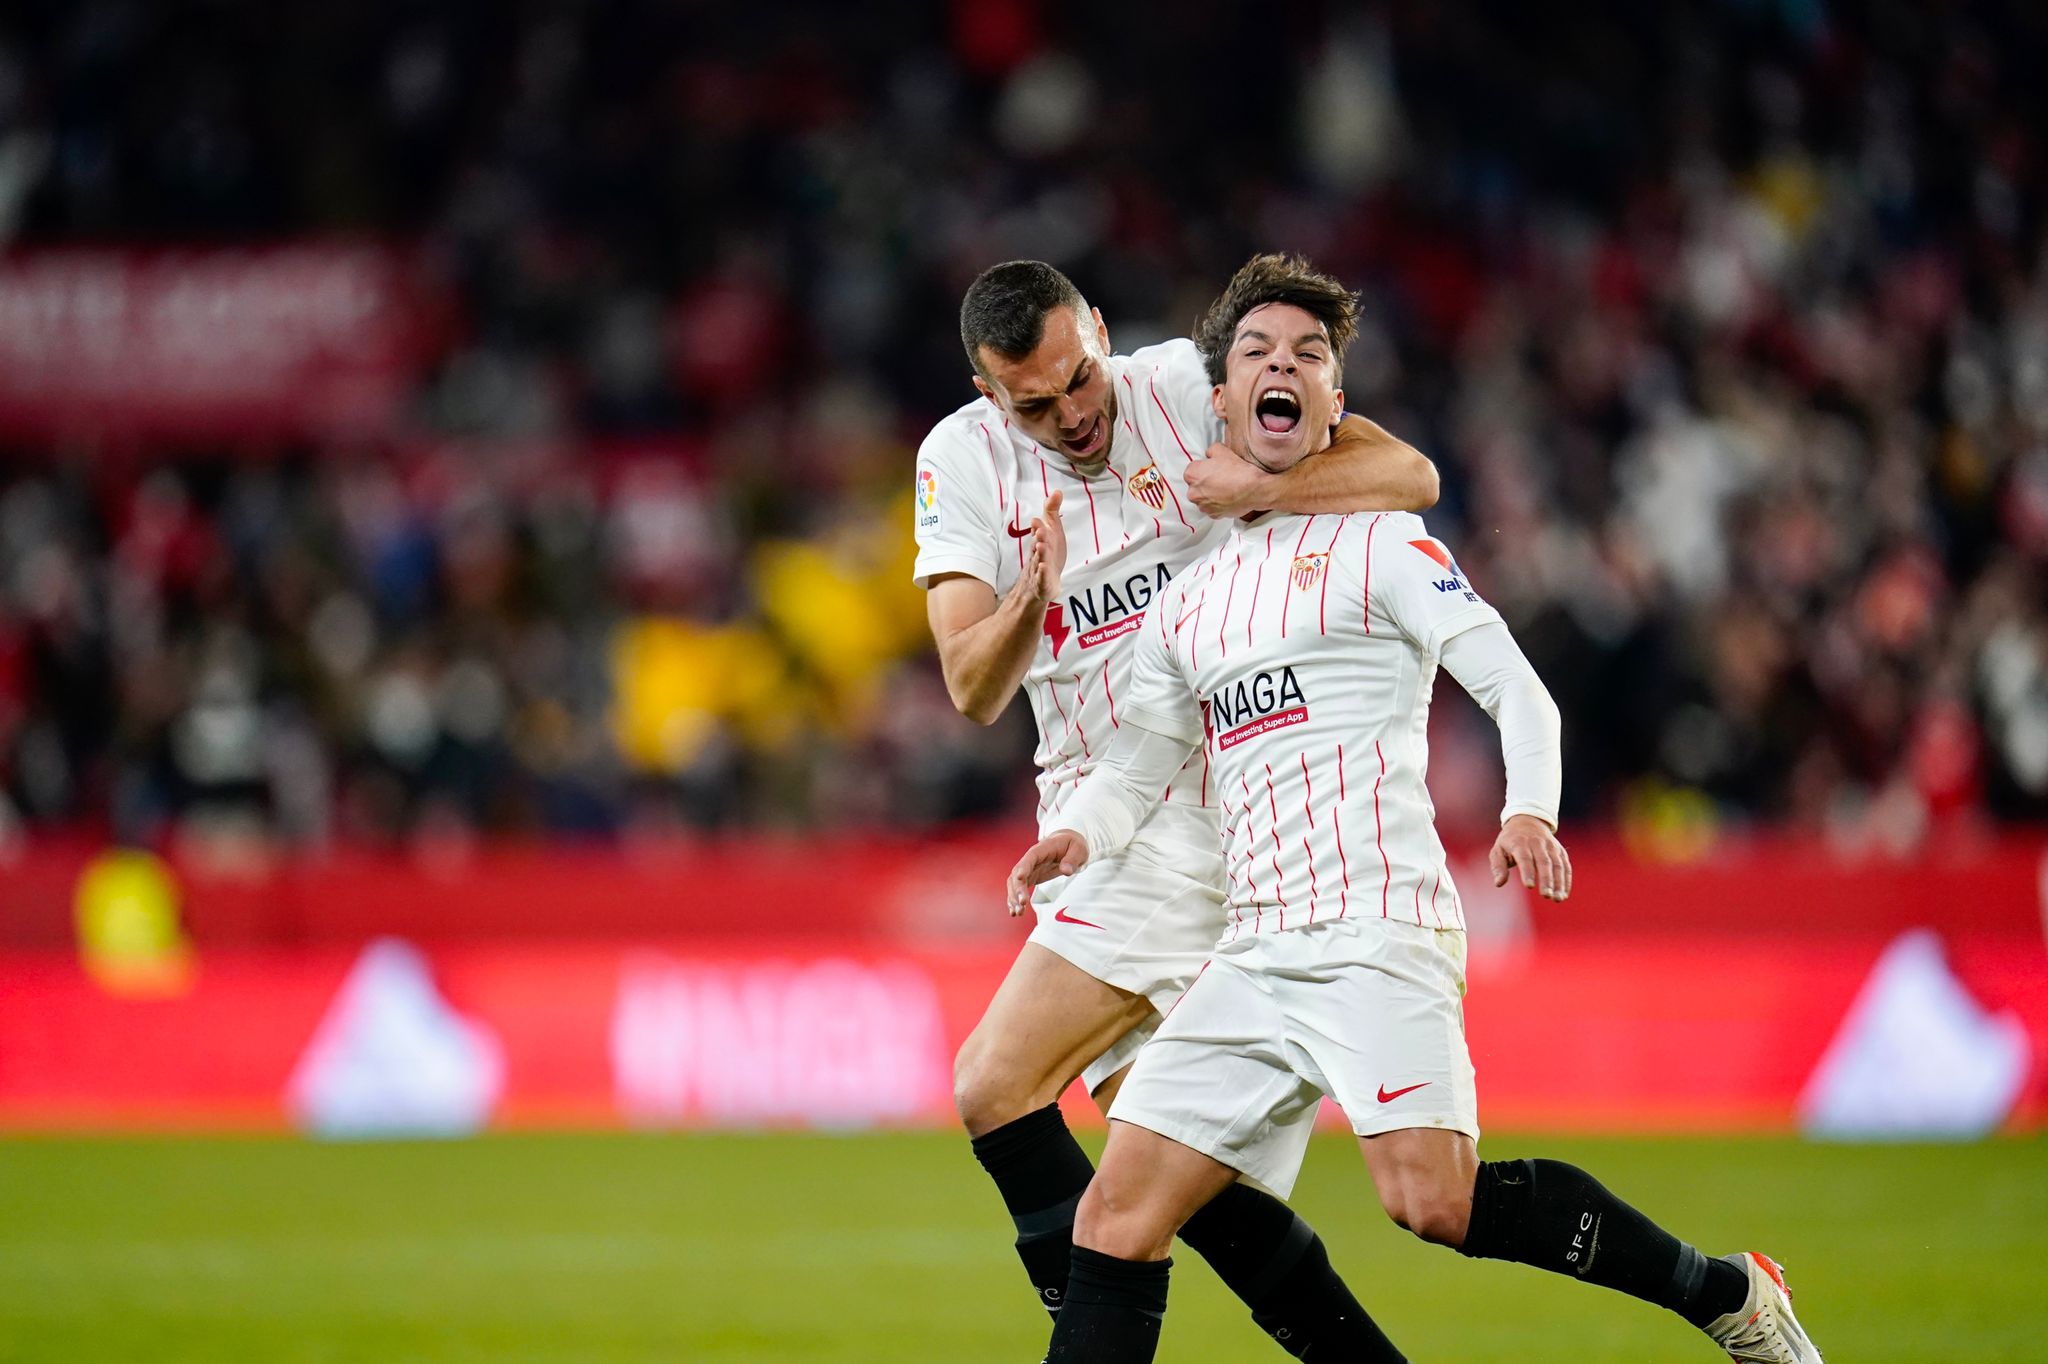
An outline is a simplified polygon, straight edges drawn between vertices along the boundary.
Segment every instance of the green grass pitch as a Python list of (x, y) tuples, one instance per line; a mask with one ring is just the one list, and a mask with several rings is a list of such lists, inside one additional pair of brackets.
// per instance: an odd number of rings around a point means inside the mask
[[(1046, 1330), (1015, 1265), (999, 1204), (959, 1138), (945, 1134), (694, 1136), (505, 1135), (468, 1142), (327, 1145), (261, 1138), (21, 1139), (0, 1143), (0, 1361), (781, 1361), (840, 1364), (1038, 1360)], [(1786, 1262), (1807, 1323), (1830, 1359), (1855, 1364), (2042, 1360), (2048, 1331), (2048, 1139), (1965, 1146), (1818, 1146), (1777, 1139), (1601, 1140), (1488, 1137), (1490, 1157), (1542, 1153), (1578, 1162), (1710, 1253), (1755, 1246)], [(1322, 1230), (1338, 1265), (1390, 1333), (1416, 1361), (1711, 1361), (1719, 1356), (1678, 1320), (1639, 1303), (1516, 1266), (1473, 1262), (1411, 1240), (1384, 1221), (1347, 1139), (1319, 1137), (1295, 1202)], [(1281, 1360), (1194, 1255), (1179, 1255), (1161, 1360)]]

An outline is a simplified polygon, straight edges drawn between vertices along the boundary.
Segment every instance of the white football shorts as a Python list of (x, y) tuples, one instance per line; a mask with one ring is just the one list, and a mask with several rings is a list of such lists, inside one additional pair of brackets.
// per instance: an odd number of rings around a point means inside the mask
[[(1043, 946), (1104, 983), (1148, 997), (1159, 1016), (1174, 1007), (1216, 947), (1226, 921), (1223, 862), (1215, 812), (1161, 804), (1144, 820), (1126, 847), (1109, 857), (1091, 860), (1072, 876), (1038, 886), (1033, 902), (1037, 923), (1028, 940)], [(1157, 1022), (1136, 1027), (1084, 1070), (1082, 1079), (1090, 1091), (1132, 1061)], [(1058, 828), (1056, 817), (1047, 819), (1047, 828)]]
[(1210, 963), (1144, 1048), (1109, 1113), (1111, 1118), (1147, 1128), (1228, 1165), (1253, 1183), (1283, 1198), (1292, 1192), (1322, 1096), (1334, 1097), (1360, 1137), (1417, 1127), (1440, 1127), (1479, 1137), (1475, 1077), (1464, 1035), (1465, 934), (1375, 917), (1357, 917), (1265, 934), (1245, 934), (1216, 949)]

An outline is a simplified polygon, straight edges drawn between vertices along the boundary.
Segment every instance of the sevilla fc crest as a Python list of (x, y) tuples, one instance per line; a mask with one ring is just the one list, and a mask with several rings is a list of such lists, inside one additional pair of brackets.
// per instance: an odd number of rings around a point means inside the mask
[(1156, 465), (1149, 465), (1129, 478), (1128, 491), (1155, 510), (1162, 510), (1165, 498), (1164, 478), (1157, 470)]
[(1292, 565), (1292, 577), (1295, 588), (1306, 590), (1313, 587), (1325, 570), (1330, 556), (1326, 553), (1314, 553), (1294, 558)]

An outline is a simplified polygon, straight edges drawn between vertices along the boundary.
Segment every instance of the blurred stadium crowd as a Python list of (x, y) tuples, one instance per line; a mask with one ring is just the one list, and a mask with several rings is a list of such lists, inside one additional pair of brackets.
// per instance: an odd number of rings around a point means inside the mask
[[(908, 576), (910, 455), (925, 425), (971, 395), (953, 324), (959, 291), (985, 264), (1023, 254), (1061, 263), (1103, 311), (1120, 350), (1179, 333), (1251, 250), (1298, 249), (1364, 290), (1368, 324), (1346, 367), (1348, 401), (1438, 460), (1446, 494), (1432, 522), (1517, 630), (1566, 712), (1568, 814), (1660, 827), (1768, 821), (1897, 848), (1947, 827), (2048, 813), (2048, 94), (2048, 11), (2026, 4), (1717, 0), (1559, 7), (1446, 1), (1273, 10), (1206, 0), (1146, 8), (1014, 0), (741, 6), (648, 2), (292, 5), (23, 0), (0, 15), (0, 232), (16, 246), (373, 237), (414, 247), (455, 320), (399, 431), (347, 444), (8, 446), (0, 475), (0, 825), (244, 831), (305, 843), (535, 831), (598, 835), (763, 824), (906, 826), (1029, 807), (1027, 717), (980, 731), (948, 708)], [(1434, 783), (1448, 819), (1483, 828), (1498, 798), (1496, 741), (1471, 709), (1441, 708)]]

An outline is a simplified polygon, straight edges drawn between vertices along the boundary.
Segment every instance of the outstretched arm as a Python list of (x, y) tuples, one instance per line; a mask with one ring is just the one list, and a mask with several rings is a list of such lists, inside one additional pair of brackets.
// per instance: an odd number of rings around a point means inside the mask
[(1193, 751), (1194, 744), (1126, 721), (1117, 731), (1111, 745), (1058, 818), (1061, 825), (1037, 843), (1017, 862), (1007, 882), (1010, 914), (1019, 915), (1029, 903), (1032, 887), (1058, 876), (1074, 874), (1093, 856), (1106, 856), (1124, 847)]
[(1501, 833), (1490, 855), (1496, 885), (1506, 884), (1509, 867), (1519, 868), (1525, 886), (1559, 902), (1569, 895), (1572, 877), (1569, 857), (1555, 836), (1561, 783), (1561, 717), (1554, 702), (1505, 625), (1494, 622), (1463, 631), (1444, 643), (1440, 662), (1495, 721), (1501, 733), (1507, 790)]
[(1185, 474), (1186, 485), (1198, 508), (1218, 520), (1267, 509), (1306, 514), (1396, 510), (1423, 512), (1434, 506), (1439, 496), (1439, 476), (1431, 460), (1365, 417), (1352, 414), (1338, 423), (1332, 445), (1312, 460), (1304, 460), (1282, 474), (1266, 473), (1223, 444), (1210, 446), (1207, 458), (1191, 464)]

